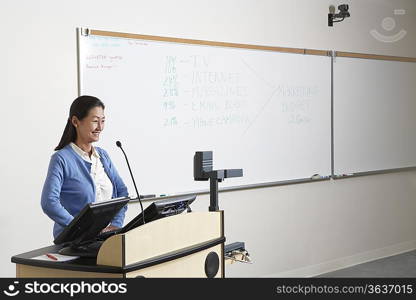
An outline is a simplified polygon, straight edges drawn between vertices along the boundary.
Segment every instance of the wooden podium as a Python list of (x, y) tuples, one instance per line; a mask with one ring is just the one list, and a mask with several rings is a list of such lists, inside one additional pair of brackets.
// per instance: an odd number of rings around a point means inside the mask
[(118, 278), (143, 277), (225, 277), (224, 258), (224, 223), (223, 211), (213, 212), (194, 212), (176, 215), (164, 218), (142, 225), (123, 234), (115, 235), (105, 240), (98, 252), (97, 258), (80, 258), (67, 262), (60, 262), (40, 260), (33, 258), (48, 253), (56, 253), (63, 247), (58, 245), (50, 246), (11, 257), (12, 262), (16, 264), (16, 277), (114, 277)]

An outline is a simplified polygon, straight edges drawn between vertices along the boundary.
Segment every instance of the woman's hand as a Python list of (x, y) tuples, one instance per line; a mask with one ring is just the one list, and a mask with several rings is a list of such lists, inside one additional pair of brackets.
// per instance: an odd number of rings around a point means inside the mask
[(115, 230), (119, 229), (119, 227), (111, 225), (108, 226), (101, 231), (101, 233), (102, 233)]

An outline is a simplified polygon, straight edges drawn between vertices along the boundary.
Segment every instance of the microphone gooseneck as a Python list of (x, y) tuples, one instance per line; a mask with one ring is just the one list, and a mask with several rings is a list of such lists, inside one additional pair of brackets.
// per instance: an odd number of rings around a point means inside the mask
[(127, 156), (122, 146), (120, 141), (116, 141), (116, 146), (119, 147), (124, 155), (130, 173), (133, 183), (137, 196), (138, 199), (141, 207), (142, 216), (143, 220), (143, 224), (145, 224), (145, 220), (143, 207), (142, 202), (140, 198), (140, 195), (138, 191), (137, 186), (135, 182), (135, 180), (132, 172), (130, 166)]

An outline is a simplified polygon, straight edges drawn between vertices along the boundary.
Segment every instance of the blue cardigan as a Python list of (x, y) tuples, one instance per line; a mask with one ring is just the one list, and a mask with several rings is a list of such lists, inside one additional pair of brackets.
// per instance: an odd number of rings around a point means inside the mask
[[(50, 162), (46, 179), (43, 187), (41, 199), (41, 205), (43, 210), (55, 223), (53, 229), (53, 235), (55, 239), (63, 230), (82, 209), (86, 205), (95, 201), (95, 185), (90, 174), (91, 167), (91, 163), (84, 160), (74, 151), (69, 144), (52, 155)], [(95, 147), (96, 151), (98, 152), (105, 171), (113, 185), (113, 191), (112, 198), (128, 196), (127, 188), (123, 182), (116, 169), (112, 163), (106, 151), (99, 147)], [(118, 227), (122, 227), (127, 207), (126, 205), (114, 218), (111, 222), (111, 224)]]

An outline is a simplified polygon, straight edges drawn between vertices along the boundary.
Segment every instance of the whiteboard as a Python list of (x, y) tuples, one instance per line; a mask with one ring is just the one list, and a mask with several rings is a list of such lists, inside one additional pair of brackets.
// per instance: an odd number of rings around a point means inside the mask
[(403, 62), (337, 57), (334, 63), (334, 174), (341, 174), (357, 173), (416, 166), (416, 63), (408, 62)]
[(243, 168), (244, 177), (227, 179), (219, 187), (239, 186), (309, 178), (314, 174), (331, 175), (331, 136), (330, 57), (246, 49), (94, 35), (79, 36), (80, 94), (98, 96), (106, 105), (106, 127), (99, 145), (107, 150), (125, 178), (128, 174), (122, 154), (116, 155), (115, 140), (121, 140), (128, 155), (141, 193), (176, 194), (209, 189), (208, 183), (193, 181), (193, 156), (196, 151), (213, 151), (215, 169)]

